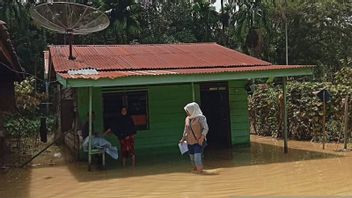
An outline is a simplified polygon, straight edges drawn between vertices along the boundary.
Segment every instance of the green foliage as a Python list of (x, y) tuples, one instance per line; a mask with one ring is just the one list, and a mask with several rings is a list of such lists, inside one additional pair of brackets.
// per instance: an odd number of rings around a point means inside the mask
[(349, 86), (351, 87), (352, 85), (352, 68), (349, 67), (345, 67), (343, 68), (339, 71), (335, 73), (334, 78), (334, 82), (335, 84), (339, 84)]
[(15, 88), (16, 104), (17, 108), (21, 113), (26, 114), (30, 113), (28, 114), (34, 113), (38, 110), (39, 106), (40, 103), (45, 99), (45, 95), (43, 94), (37, 93), (34, 86), (36, 80), (32, 77), (29, 78), (27, 78), (21, 82), (15, 82)]
[[(154, 1), (150, 4), (141, 4), (133, 0), (79, 0), (78, 3), (89, 3), (103, 11), (109, 11), (110, 25), (106, 30), (97, 33), (75, 37), (75, 44), (108, 44), (153, 43), (204, 42), (216, 42), (277, 64), (285, 64), (285, 21), (288, 25), (289, 64), (311, 64), (316, 65), (316, 79), (332, 80), (334, 73), (344, 66), (352, 66), (352, 25), (351, 21), (352, 5), (349, 1), (336, 0), (308, 1), (304, 0), (288, 1), (287, 8), (283, 1), (274, 0), (246, 0), (234, 1), (230, 4), (224, 4), (221, 0), (222, 8), (221, 13), (216, 12), (213, 6), (206, 1), (202, 0), (191, 3), (187, 0), (163, 1)], [(28, 11), (28, 4), (22, 4), (15, 0), (2, 0), (0, 4), (0, 20), (7, 22), (9, 30), (22, 64), (28, 72), (40, 77), (42, 73), (43, 63), (42, 53), (48, 44), (64, 44), (64, 36), (40, 28), (38, 24), (33, 24)]]
[(271, 31), (271, 27), (267, 24), (269, 19), (267, 16), (268, 8), (266, 4), (261, 0), (255, 1), (239, 1), (235, 4), (238, 6), (238, 11), (234, 12), (232, 16), (231, 22), (233, 30), (235, 31), (235, 35), (237, 39), (241, 43), (240, 48), (243, 51), (257, 57), (261, 57), (264, 49), (264, 43), (266, 35)]
[(193, 31), (198, 41), (201, 42), (214, 41), (215, 37), (215, 30), (219, 29), (219, 16), (214, 7), (211, 6), (209, 2), (203, 1), (196, 1), (192, 8), (193, 24)]
[(5, 122), (4, 127), (8, 133), (10, 137), (18, 138), (22, 138), (31, 137), (37, 135), (39, 132), (40, 123), (40, 119), (37, 117), (26, 117), (20, 114), (14, 114), (10, 116), (5, 120)]
[(350, 1), (332, 0), (313, 1), (300, 0), (296, 1), (288, 1), (287, 15), (284, 5), (277, 4), (269, 7), (270, 18), (272, 19), (273, 29), (277, 32), (273, 35), (276, 52), (272, 60), (277, 63), (285, 63), (285, 50), (284, 23), (287, 19), (288, 26), (289, 50), (289, 64), (310, 64), (317, 65), (317, 77), (327, 80), (331, 80), (333, 73), (339, 70), (344, 66), (351, 66), (352, 42), (351, 38), (352, 34), (352, 25), (350, 16), (352, 15), (352, 5)]
[(40, 124), (40, 116), (38, 111), (40, 103), (45, 99), (45, 95), (43, 94), (36, 93), (34, 86), (35, 82), (35, 78), (28, 78), (20, 82), (15, 82), (15, 91), (16, 101), (17, 113), (9, 116), (6, 120), (4, 126), (10, 136), (18, 138), (30, 137), (38, 133), (39, 128)]
[(141, 34), (139, 39), (141, 43), (166, 43), (189, 42), (196, 42), (197, 40), (194, 35), (192, 31), (192, 26), (193, 24), (191, 14), (191, 4), (187, 1), (167, 1), (162, 3), (158, 2), (153, 2), (153, 4), (148, 5), (142, 9), (141, 14), (139, 20), (140, 20), (143, 31)]
[(278, 98), (278, 94), (277, 90), (273, 87), (269, 87), (268, 85), (258, 85), (257, 89), (251, 98), (249, 105), (250, 116), (255, 129), (256, 133), (260, 135), (265, 135), (265, 136), (277, 134), (279, 129), (278, 124), (278, 117), (279, 111), (277, 111), (279, 108), (279, 104), (277, 98)]
[[(290, 81), (287, 86), (288, 94), (287, 98), (288, 120), (288, 131), (291, 138), (299, 140), (313, 140), (317, 141), (322, 138), (323, 130), (323, 104), (314, 93), (323, 89), (327, 89), (332, 96), (332, 100), (326, 104), (326, 129), (328, 136), (328, 140), (337, 140), (343, 137), (342, 131), (344, 126), (344, 106), (343, 99), (349, 95), (348, 105), (350, 110), (352, 107), (352, 101), (350, 97), (352, 96), (352, 87), (348, 85), (338, 84), (327, 82), (304, 82)], [(276, 86), (262, 85), (259, 86), (250, 100), (249, 106), (250, 112), (250, 117), (252, 124), (257, 134), (263, 135), (282, 136), (282, 116), (281, 112), (283, 107), (280, 107), (280, 95), (282, 95), (282, 88)], [(350, 67), (339, 72), (336, 78), (343, 82), (348, 82), (343, 80), (346, 76), (344, 74), (351, 71)], [(349, 116), (349, 121), (352, 121)]]

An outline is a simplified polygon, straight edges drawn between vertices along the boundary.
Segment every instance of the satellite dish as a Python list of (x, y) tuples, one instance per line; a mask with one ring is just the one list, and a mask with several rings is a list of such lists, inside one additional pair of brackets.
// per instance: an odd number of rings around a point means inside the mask
[(72, 54), (72, 43), (73, 35), (83, 35), (103, 30), (108, 27), (110, 23), (109, 19), (106, 14), (102, 12), (95, 8), (81, 4), (69, 2), (52, 2), (48, 3), (44, 3), (30, 8), (30, 14), (33, 20), (45, 28), (57, 32), (61, 34), (65, 34), (69, 35), (70, 51), (69, 59), (74, 60), (75, 58)]

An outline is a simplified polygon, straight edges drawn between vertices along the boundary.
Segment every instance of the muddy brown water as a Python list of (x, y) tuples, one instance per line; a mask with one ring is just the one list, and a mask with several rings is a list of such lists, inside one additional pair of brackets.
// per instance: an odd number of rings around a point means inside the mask
[(190, 172), (191, 168), (187, 157), (181, 157), (176, 154), (169, 153), (139, 154), (136, 168), (126, 167), (121, 167), (118, 162), (109, 161), (108, 170), (94, 170), (89, 173), (85, 162), (66, 162), (53, 166), (19, 169), (12, 169), (5, 173), (0, 173), (0, 198), (15, 197), (109, 197), (212, 197), (277, 196), (340, 196), (352, 197), (352, 152), (335, 152), (343, 146), (329, 143), (323, 152), (321, 144), (306, 142), (289, 141), (289, 154), (283, 154), (282, 142), (269, 138), (251, 136), (251, 146), (246, 148), (235, 148), (228, 150), (207, 151), (205, 158), (206, 168), (214, 170), (220, 173), (216, 175), (197, 175)]

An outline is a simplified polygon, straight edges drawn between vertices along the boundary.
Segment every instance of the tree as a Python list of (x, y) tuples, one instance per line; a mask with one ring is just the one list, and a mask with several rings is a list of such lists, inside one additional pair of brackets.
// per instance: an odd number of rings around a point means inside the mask
[(42, 53), (46, 46), (47, 45), (45, 33), (32, 24), (29, 14), (28, 9), (29, 9), (28, 4), (23, 4), (18, 1), (14, 0), (5, 0), (4, 2), (0, 2), (0, 19), (6, 22), (10, 33), (11, 39), (13, 42), (20, 60), (21, 65), (24, 67), (27, 72), (37, 75), (38, 74), (42, 74), (43, 57)]
[[(345, 1), (338, 0), (326, 1), (328, 0), (316, 1), (288, 1), (287, 15), (289, 46), (289, 64), (310, 64), (317, 65), (317, 77), (321, 77), (327, 79), (331, 79), (334, 73), (344, 66), (351, 66), (352, 48), (352, 20), (350, 16), (352, 16), (352, 4)], [(284, 43), (284, 34), (276, 34), (275, 43), (277, 47), (275, 62), (284, 63), (285, 58)], [(277, 7), (272, 7), (273, 11), (270, 17), (275, 25), (273, 26), (277, 32), (283, 32), (283, 25), (282, 10)]]
[[(223, 1), (220, 15), (206, 0), (198, 0), (191, 3), (187, 0), (154, 1), (150, 4), (140, 4), (132, 0), (80, 0), (76, 2), (88, 4), (108, 13), (111, 24), (106, 30), (92, 34), (75, 37), (75, 44), (108, 44), (151, 43), (202, 42), (217, 42), (226, 46), (277, 64), (285, 64), (285, 36), (284, 25), (287, 20), (288, 26), (289, 50), (289, 64), (310, 64), (317, 65), (317, 77), (331, 79), (334, 72), (345, 66), (352, 66), (352, 4), (345, 0), (323, 0), (319, 1), (311, 0), (288, 0), (287, 10), (283, 0), (235, 0), (225, 6)], [(64, 44), (63, 36), (46, 30), (33, 23), (28, 12), (28, 4), (22, 4), (15, 0), (2, 0), (0, 4), (0, 20), (7, 22), (10, 34), (22, 64), (28, 72), (40, 76), (43, 63), (42, 53), (48, 44)]]
[(215, 39), (215, 33), (219, 28), (219, 16), (214, 7), (213, 7), (207, 2), (203, 0), (200, 0), (193, 4), (192, 8), (193, 26), (193, 31), (196, 37), (199, 42), (205, 42), (214, 41)]
[(261, 57), (263, 52), (265, 36), (270, 32), (270, 28), (268, 23), (267, 8), (265, 3), (261, 0), (244, 0), (236, 2), (234, 5), (236, 11), (233, 15), (231, 21), (233, 26), (236, 33), (237, 40), (241, 43), (240, 49), (245, 52), (250, 54), (256, 57)]
[(140, 5), (133, 0), (103, 0), (104, 6), (103, 6), (105, 10), (111, 10), (110, 15), (110, 25), (109, 29), (115, 38), (115, 43), (121, 43), (126, 44), (138, 37), (138, 35), (141, 31), (139, 21), (137, 20), (138, 16), (141, 9)]

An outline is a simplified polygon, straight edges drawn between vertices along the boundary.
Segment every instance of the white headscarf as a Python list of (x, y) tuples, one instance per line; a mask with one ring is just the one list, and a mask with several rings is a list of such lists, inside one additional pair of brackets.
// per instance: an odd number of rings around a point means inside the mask
[(185, 122), (186, 126), (189, 126), (190, 122), (190, 118), (191, 119), (198, 117), (204, 116), (198, 104), (194, 102), (187, 104), (184, 108), (185, 111), (189, 113), (189, 116), (187, 116)]

